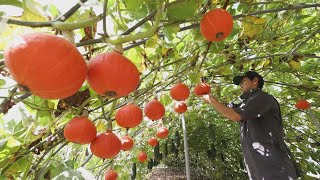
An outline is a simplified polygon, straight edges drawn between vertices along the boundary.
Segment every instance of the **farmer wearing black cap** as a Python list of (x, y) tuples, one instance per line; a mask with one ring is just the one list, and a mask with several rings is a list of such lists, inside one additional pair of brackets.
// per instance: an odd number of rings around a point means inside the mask
[(276, 99), (271, 95), (261, 90), (263, 88), (264, 82), (263, 78), (257, 72), (249, 71), (243, 75), (234, 77), (233, 82), (234, 84), (239, 85), (243, 94), (240, 97), (242, 101), (240, 104), (236, 104), (232, 103), (227, 106), (221, 103), (213, 96), (211, 94), (205, 95), (202, 98), (204, 102), (209, 104), (215, 108), (223, 116), (240, 124), (241, 144), (248, 173), (250, 179), (259, 180), (278, 180), (297, 179), (296, 172), (292, 162), (289, 157), (288, 153), (288, 149), (284, 141), (284, 134), (279, 105)]

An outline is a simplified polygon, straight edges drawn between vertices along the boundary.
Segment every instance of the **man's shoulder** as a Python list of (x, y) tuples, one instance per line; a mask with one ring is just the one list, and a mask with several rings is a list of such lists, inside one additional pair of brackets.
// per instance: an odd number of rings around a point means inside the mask
[(272, 99), (276, 100), (274, 96), (264, 91), (257, 91), (259, 92), (255, 93), (256, 95), (261, 97), (264, 98), (268, 99)]

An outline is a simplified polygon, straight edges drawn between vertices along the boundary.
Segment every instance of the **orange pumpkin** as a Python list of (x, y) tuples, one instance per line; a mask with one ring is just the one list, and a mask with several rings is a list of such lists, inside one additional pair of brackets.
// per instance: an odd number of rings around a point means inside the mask
[(35, 95), (47, 99), (62, 99), (71, 96), (79, 90), (85, 80), (87, 73), (87, 66), (85, 60), (75, 46), (68, 41), (60, 37), (54, 35), (43, 33), (30, 33), (17, 38), (12, 44), (7, 47), (4, 53), (5, 64), (13, 78), (21, 86)]
[(65, 126), (64, 131), (64, 136), (68, 141), (81, 144), (87, 144), (93, 141), (96, 137), (97, 131), (95, 126), (93, 122), (88, 119), (87, 117), (83, 116), (82, 117), (78, 117), (74, 118)]
[(162, 139), (166, 138), (168, 136), (169, 132), (167, 128), (163, 127), (162, 127), (158, 129), (156, 134), (158, 135), (156, 136)]
[(202, 82), (203, 83), (199, 83), (195, 86), (194, 90), (194, 94), (198, 96), (204, 95), (209, 93), (210, 91), (210, 85), (206, 83)]
[(186, 106), (185, 102), (181, 101), (178, 102), (177, 101), (174, 107), (174, 111), (180, 114), (185, 112), (187, 109), (187, 104)]
[(129, 136), (124, 136), (120, 139), (122, 139), (122, 148), (120, 148), (124, 151), (131, 150), (134, 144), (134, 140)]
[(162, 118), (163, 118), (163, 117), (165, 113), (165, 109), (163, 105), (156, 99), (153, 99), (153, 100), (147, 103), (144, 109), (145, 114), (149, 119), (154, 120), (158, 120)]
[(170, 94), (172, 98), (173, 99), (178, 101), (182, 101), (187, 99), (189, 97), (190, 91), (188, 87), (184, 84), (180, 82), (179, 82), (170, 89)]
[(116, 180), (118, 176), (117, 172), (111, 169), (110, 169), (106, 171), (105, 176), (105, 180)]
[(220, 41), (226, 38), (232, 32), (233, 26), (233, 21), (232, 17), (230, 13), (223, 9), (214, 9), (205, 14), (200, 23), (200, 31), (203, 36), (209, 41)]
[(157, 145), (158, 144), (158, 140), (154, 137), (151, 137), (150, 139), (149, 137), (148, 144), (153, 147)]
[(133, 63), (127, 58), (120, 54), (116, 52), (111, 52), (109, 53), (104, 53), (97, 56), (89, 61), (88, 66), (88, 73), (87, 80), (90, 87), (97, 93), (101, 95), (110, 97), (119, 98), (127, 95), (132, 92), (137, 88), (139, 84), (140, 74), (137, 68), (134, 63)]
[(141, 122), (143, 118), (143, 114), (142, 111), (139, 106), (138, 106), (134, 104), (129, 104), (120, 108), (116, 113), (115, 119), (119, 126), (126, 128), (133, 128), (139, 125)]
[(305, 110), (306, 109), (310, 108), (310, 103), (308, 101), (304, 100), (298, 100), (295, 105), (296, 108)]
[(143, 151), (142, 151), (138, 153), (137, 157), (139, 162), (145, 162), (143, 161), (147, 160), (147, 154)]
[(91, 142), (90, 147), (91, 152), (96, 156), (100, 158), (111, 158), (117, 155), (120, 151), (122, 147), (122, 145), (121, 141), (113, 132), (109, 130), (105, 133), (102, 133), (97, 136), (95, 140)]

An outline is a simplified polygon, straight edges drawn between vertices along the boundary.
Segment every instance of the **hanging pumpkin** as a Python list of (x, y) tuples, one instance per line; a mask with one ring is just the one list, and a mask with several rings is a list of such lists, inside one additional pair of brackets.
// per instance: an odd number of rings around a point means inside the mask
[(116, 180), (118, 176), (117, 172), (111, 169), (110, 169), (106, 171), (105, 176), (105, 180)]
[(121, 141), (113, 132), (109, 130), (105, 133), (102, 133), (97, 136), (95, 140), (91, 142), (90, 147), (91, 152), (96, 156), (100, 158), (111, 158), (115, 156), (120, 152), (122, 145)]
[(70, 120), (64, 129), (64, 137), (69, 141), (75, 143), (83, 144), (87, 144), (91, 142), (96, 138), (97, 130), (94, 123), (86, 117), (84, 116), (80, 116), (82, 117), (76, 117)]
[(166, 138), (168, 136), (169, 132), (167, 128), (163, 127), (162, 127), (158, 129), (156, 134), (158, 135), (156, 136), (162, 139)]
[(158, 140), (154, 137), (152, 137), (148, 139), (148, 144), (153, 147), (157, 145), (158, 144)]
[(12, 44), (7, 47), (4, 53), (5, 64), (13, 78), (17, 83), (25, 89), (33, 94), (46, 99), (61, 99), (66, 98), (76, 93), (81, 87), (87, 75), (87, 68), (85, 60), (75, 46), (64, 38), (53, 35), (44, 33), (32, 33), (21, 36), (14, 40)]
[(120, 139), (122, 139), (122, 148), (120, 148), (124, 151), (131, 150), (134, 144), (134, 140), (129, 136), (125, 135), (127, 136), (124, 136)]
[(226, 38), (232, 32), (233, 26), (233, 21), (232, 16), (230, 13), (223, 9), (213, 9), (205, 14), (200, 23), (200, 31), (203, 36), (209, 41), (220, 41)]
[(108, 53), (104, 53), (97, 56), (89, 61), (88, 66), (88, 73), (87, 80), (91, 88), (97, 93), (104, 96), (118, 98), (125, 96), (132, 92), (137, 88), (139, 84), (140, 74), (136, 66), (130, 60), (119, 53), (115, 52)]
[(163, 117), (165, 113), (165, 109), (163, 105), (156, 99), (153, 99), (153, 100), (147, 103), (144, 109), (144, 112), (147, 117), (152, 120), (158, 120), (162, 118), (163, 118)]
[(206, 83), (202, 82), (200, 83), (199, 83), (195, 86), (194, 90), (194, 94), (198, 96), (205, 95), (205, 94), (209, 94), (210, 90), (210, 85)]
[(187, 106), (186, 103), (182, 101), (177, 101), (179, 102), (176, 102), (174, 107), (174, 111), (180, 114), (185, 112), (187, 110)]
[(142, 111), (139, 106), (138, 106), (134, 104), (129, 104), (120, 108), (116, 113), (115, 119), (119, 126), (120, 126), (124, 128), (133, 128), (139, 125), (141, 122), (143, 118), (143, 114)]
[(310, 108), (310, 103), (308, 101), (304, 100), (298, 100), (295, 105), (296, 108), (305, 110), (306, 109)]
[(143, 151), (142, 151), (138, 153), (137, 157), (139, 162), (143, 162), (147, 160), (147, 154)]
[(170, 89), (170, 94), (172, 98), (173, 99), (178, 101), (182, 101), (186, 100), (189, 96), (190, 92), (189, 87), (184, 84), (180, 82), (179, 82)]

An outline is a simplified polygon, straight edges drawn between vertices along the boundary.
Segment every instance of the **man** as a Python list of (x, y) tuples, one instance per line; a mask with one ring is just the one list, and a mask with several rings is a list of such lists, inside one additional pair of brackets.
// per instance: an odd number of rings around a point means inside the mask
[(226, 106), (220, 102), (213, 96), (211, 94), (205, 95), (202, 98), (204, 102), (209, 104), (215, 108), (221, 115), (240, 124), (241, 143), (249, 178), (255, 180), (278, 180), (297, 179), (294, 167), (288, 155), (286, 144), (284, 142), (284, 133), (282, 125), (281, 115), (279, 105), (276, 99), (267, 93), (261, 90), (264, 84), (263, 78), (257, 72), (249, 71), (243, 75), (234, 77), (233, 82), (234, 84), (239, 85), (243, 94), (239, 97), (243, 100), (240, 104), (231, 104), (230, 106)]

